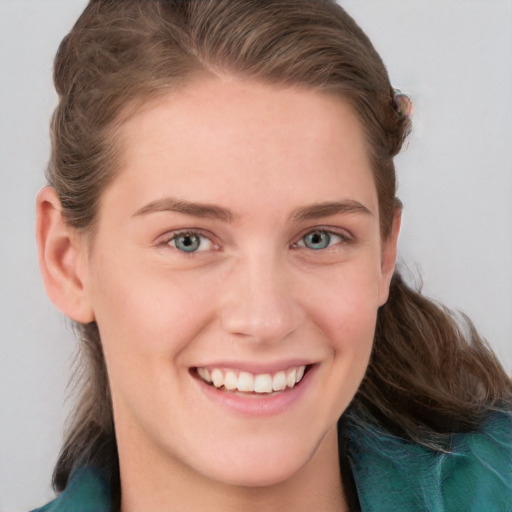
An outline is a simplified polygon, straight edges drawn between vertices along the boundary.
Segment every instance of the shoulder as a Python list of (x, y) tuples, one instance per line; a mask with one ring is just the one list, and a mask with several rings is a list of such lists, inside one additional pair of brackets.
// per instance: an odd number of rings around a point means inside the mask
[(347, 434), (347, 450), (362, 507), (365, 512), (394, 512), (413, 510), (427, 510), (439, 512), (482, 512), (510, 512), (512, 508), (512, 414), (494, 413), (479, 431), (461, 434), (453, 434), (450, 438), (448, 451), (440, 452), (404, 440), (370, 427), (360, 428), (351, 426)]
[(31, 512), (111, 512), (110, 503), (110, 493), (108, 483), (102, 471), (90, 467), (77, 469), (73, 474), (65, 490), (54, 500), (43, 507), (37, 509)]

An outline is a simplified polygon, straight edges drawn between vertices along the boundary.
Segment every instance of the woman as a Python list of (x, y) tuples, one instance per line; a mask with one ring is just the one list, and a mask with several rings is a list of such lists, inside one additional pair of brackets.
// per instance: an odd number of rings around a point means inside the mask
[(396, 192), (393, 162), (409, 130), (412, 106), (408, 98), (394, 91), (382, 62), (365, 35), (340, 7), (329, 1), (99, 1), (92, 1), (60, 47), (55, 64), (55, 84), (61, 99), (52, 123), (53, 151), (47, 175), (50, 185), (38, 194), (38, 241), (41, 270), (49, 296), (61, 311), (77, 323), (84, 359), (81, 394), (54, 475), (54, 487), (63, 493), (46, 510), (240, 510), (438, 510), (507, 511), (512, 505), (511, 382), (469, 321), (461, 327), (447, 311), (408, 288), (395, 268), (401, 208)]

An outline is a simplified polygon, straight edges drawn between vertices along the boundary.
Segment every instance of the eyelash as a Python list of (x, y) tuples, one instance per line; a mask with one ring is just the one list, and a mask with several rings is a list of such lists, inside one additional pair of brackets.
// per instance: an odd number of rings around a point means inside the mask
[(170, 246), (180, 252), (187, 256), (191, 256), (195, 253), (200, 252), (205, 252), (205, 250), (194, 250), (188, 251), (180, 249), (176, 246), (176, 241), (180, 239), (181, 236), (183, 238), (188, 237), (192, 238), (194, 237), (199, 238), (199, 243), (203, 243), (205, 241), (209, 242), (212, 246), (214, 250), (218, 250), (220, 247), (212, 241), (212, 235), (207, 235), (203, 233), (199, 230), (192, 230), (186, 230), (174, 232), (169, 233), (162, 241), (157, 244), (160, 246)]
[[(331, 248), (334, 245), (345, 245), (350, 243), (355, 240), (346, 233), (344, 233), (327, 228), (320, 227), (310, 230), (300, 237), (299, 242), (292, 244), (292, 248), (303, 248), (308, 249), (314, 252), (319, 251), (324, 251)], [(305, 241), (309, 235), (318, 235), (322, 236), (327, 235), (328, 239), (328, 246), (316, 249), (306, 246)], [(333, 238), (337, 238), (340, 240), (331, 244)]]
[[(353, 238), (345, 232), (345, 233), (325, 227), (319, 227), (309, 230), (300, 236), (299, 240), (289, 246), (294, 249), (307, 249), (313, 252), (319, 252), (329, 249), (334, 245), (346, 245), (355, 242)], [(213, 241), (211, 235), (197, 230), (192, 229), (168, 233), (163, 240), (157, 244), (160, 246), (169, 246), (186, 256), (190, 257), (197, 253), (206, 252), (210, 249), (196, 250), (198, 249), (188, 251), (181, 249), (176, 246), (176, 241), (182, 237), (199, 238), (200, 245), (205, 241), (209, 242), (212, 246), (213, 250), (220, 250), (220, 246)], [(328, 239), (328, 246), (316, 249), (306, 246), (305, 240), (308, 235), (318, 235), (322, 236), (327, 235)], [(337, 238), (340, 240), (331, 244), (333, 238)]]

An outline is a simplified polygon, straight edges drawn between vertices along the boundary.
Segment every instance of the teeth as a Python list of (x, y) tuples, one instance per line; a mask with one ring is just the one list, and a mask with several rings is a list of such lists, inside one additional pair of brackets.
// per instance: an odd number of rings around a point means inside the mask
[(297, 366), (284, 371), (282, 370), (272, 375), (268, 373), (260, 374), (254, 374), (242, 371), (238, 373), (233, 370), (225, 370), (218, 368), (214, 368), (210, 370), (206, 368), (197, 368), (197, 372), (202, 380), (218, 388), (224, 388), (229, 391), (234, 391), (266, 394), (278, 391), (282, 391), (287, 388), (292, 388), (303, 379), (306, 366)]
[(254, 378), (252, 374), (247, 372), (240, 372), (238, 379), (238, 391), (249, 392), (253, 392), (254, 390)]
[(215, 387), (221, 387), (224, 383), (224, 377), (223, 372), (219, 369), (213, 369), (211, 373), (211, 378)]
[(284, 371), (279, 371), (274, 375), (273, 380), (273, 390), (276, 391), (281, 391), (285, 389), (287, 384), (286, 379), (286, 375)]
[(224, 385), (227, 390), (233, 390), (237, 389), (238, 385), (238, 379), (236, 373), (232, 371), (227, 371), (225, 375), (224, 381)]
[(198, 372), (201, 378), (205, 381), (209, 383), (213, 382), (212, 381), (210, 373), (208, 369), (204, 368), (198, 368)]
[(270, 374), (260, 374), (255, 377), (254, 382), (254, 391), (258, 393), (271, 393), (273, 390), (273, 382), (272, 378)]
[(296, 380), (296, 373), (297, 375), (296, 369), (292, 369), (292, 370), (287, 372), (286, 379), (288, 388), (289, 387), (293, 387), (297, 381)]

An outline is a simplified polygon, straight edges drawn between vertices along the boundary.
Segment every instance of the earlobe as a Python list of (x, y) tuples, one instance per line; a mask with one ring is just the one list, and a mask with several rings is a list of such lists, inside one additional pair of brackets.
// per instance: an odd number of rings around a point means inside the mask
[(401, 207), (396, 207), (393, 215), (392, 228), (389, 236), (384, 242), (383, 240), (381, 263), (381, 280), (379, 286), (379, 305), (381, 306), (386, 303), (389, 295), (389, 288), (394, 271), (397, 257), (397, 247), (401, 224), (402, 212)]
[(82, 265), (85, 247), (83, 239), (75, 229), (68, 225), (62, 214), (61, 204), (56, 192), (52, 187), (44, 187), (38, 194), (36, 202), (36, 236), (38, 249), (39, 265), (43, 281), (49, 298), (60, 311), (70, 318), (81, 323), (88, 323), (94, 321), (93, 311), (87, 299), (83, 284)]

